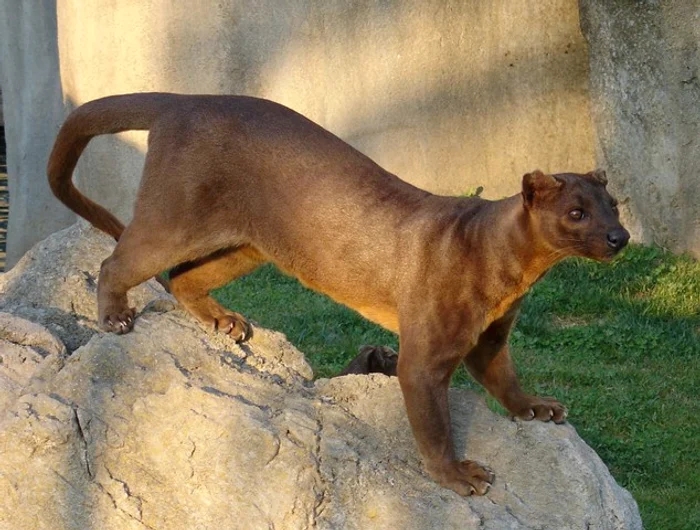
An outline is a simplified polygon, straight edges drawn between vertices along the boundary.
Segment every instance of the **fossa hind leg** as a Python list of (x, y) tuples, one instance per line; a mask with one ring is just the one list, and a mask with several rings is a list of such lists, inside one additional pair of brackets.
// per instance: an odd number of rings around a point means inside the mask
[(184, 259), (172, 251), (173, 242), (159, 237), (157, 230), (140, 230), (138, 224), (132, 223), (123, 233), (113, 253), (102, 263), (98, 284), (98, 317), (100, 326), (105, 330), (121, 334), (130, 331), (133, 326), (135, 311), (128, 306), (127, 293), (129, 289), (157, 275), (180, 262)]
[[(98, 306), (100, 324), (105, 330), (123, 334), (133, 328), (134, 310), (127, 305), (127, 290), (168, 269), (175, 268), (175, 278), (170, 287), (173, 293), (187, 309), (201, 320), (211, 323), (213, 318), (221, 329), (231, 322), (223, 322), (225, 313), (234, 320), (236, 315), (226, 311), (207, 296), (209, 291), (254, 268), (261, 261), (252, 262), (249, 255), (232, 258), (234, 253), (218, 249), (239, 244), (240, 238), (232, 223), (222, 226), (215, 209), (200, 207), (192, 203), (198, 195), (192, 191), (193, 158), (186, 156), (187, 150), (173, 152), (170, 148), (172, 131), (180, 133), (177, 128), (151, 130), (142, 181), (138, 193), (132, 221), (123, 232), (112, 255), (103, 262), (98, 287)], [(181, 201), (190, 201), (189, 209), (180, 209), (173, 200), (163, 201), (163, 186), (169, 186), (173, 195)], [(163, 174), (168, 176), (167, 184), (163, 182)]]
[(171, 292), (182, 305), (203, 324), (211, 329), (228, 334), (240, 343), (250, 338), (252, 329), (247, 321), (242, 315), (224, 308), (209, 295), (210, 291), (252, 271), (266, 261), (250, 247), (242, 247), (222, 250), (199, 260), (182, 264), (175, 268), (170, 275)]

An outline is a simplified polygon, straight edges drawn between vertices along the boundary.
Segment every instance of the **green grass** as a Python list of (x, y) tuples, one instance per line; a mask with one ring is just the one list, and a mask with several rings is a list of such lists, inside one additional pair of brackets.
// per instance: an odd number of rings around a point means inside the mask
[[(570, 260), (559, 265), (529, 293), (511, 340), (513, 353), (524, 388), (534, 392), (558, 397), (570, 408), (569, 420), (608, 465), (617, 481), (632, 492), (640, 506), (645, 526), (650, 529), (700, 529), (700, 301), (700, 263), (687, 257), (676, 256), (654, 247), (633, 246), (611, 264), (604, 265), (582, 260)], [(306, 355), (318, 377), (327, 377), (339, 372), (362, 344), (383, 344), (397, 347), (397, 337), (320, 295), (311, 292), (269, 266), (220, 290), (217, 295), (225, 304), (245, 314), (261, 325), (284, 332)], [(454, 385), (478, 388), (461, 369), (454, 378)], [(488, 403), (495, 409), (500, 409), (491, 398)]]

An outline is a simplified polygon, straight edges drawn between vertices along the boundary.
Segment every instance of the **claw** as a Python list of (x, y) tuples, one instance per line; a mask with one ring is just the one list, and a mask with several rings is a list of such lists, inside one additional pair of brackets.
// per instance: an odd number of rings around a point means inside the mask
[(249, 322), (245, 321), (244, 322), (244, 330), (243, 335), (241, 339), (241, 343), (247, 341), (252, 337), (253, 333), (253, 329)]
[[(214, 330), (228, 335), (237, 343), (246, 342), (252, 335), (252, 328), (248, 322), (242, 317), (234, 315), (227, 315), (224, 317), (214, 320)], [(233, 333), (237, 328), (237, 327), (241, 330), (234, 335)]]

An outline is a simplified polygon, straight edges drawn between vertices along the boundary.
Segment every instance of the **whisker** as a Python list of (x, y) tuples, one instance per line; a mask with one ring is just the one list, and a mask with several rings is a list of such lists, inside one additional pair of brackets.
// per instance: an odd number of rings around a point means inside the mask
[(545, 257), (546, 262), (551, 265), (555, 263), (564, 257), (566, 257), (570, 252), (574, 252), (579, 250), (583, 250), (583, 246), (579, 240), (579, 245), (572, 245), (555, 250)]

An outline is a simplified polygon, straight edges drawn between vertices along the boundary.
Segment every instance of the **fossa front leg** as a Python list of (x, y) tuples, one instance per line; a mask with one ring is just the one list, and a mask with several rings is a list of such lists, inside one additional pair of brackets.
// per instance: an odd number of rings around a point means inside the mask
[(448, 389), (451, 377), (468, 348), (461, 349), (458, 344), (433, 335), (414, 321), (408, 330), (402, 326), (400, 337), (400, 351), (398, 367), (398, 375), (410, 423), (427, 471), (436, 482), (464, 496), (475, 494), (484, 495), (489, 489), (494, 479), (494, 473), (482, 464), (469, 460), (458, 460), (454, 452), (448, 403)]
[(528, 394), (523, 391), (518, 380), (507, 343), (510, 331), (517, 312), (516, 308), (505, 316), (491, 324), (480, 336), (475, 347), (470, 351), (464, 360), (465, 365), (474, 378), (479, 382), (515, 417), (526, 420), (554, 421), (556, 423), (565, 423), (567, 415), (567, 409), (555, 399), (550, 397), (540, 397)]

